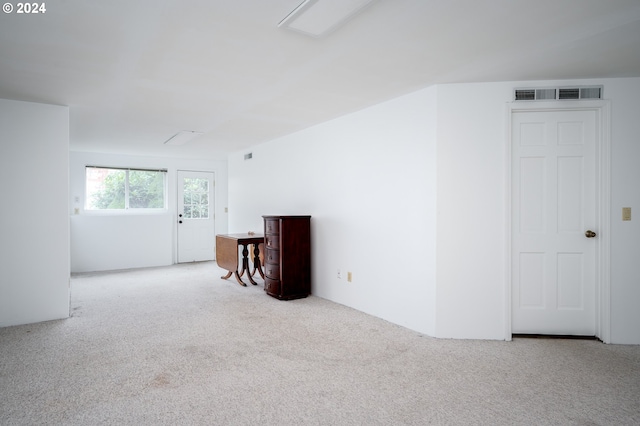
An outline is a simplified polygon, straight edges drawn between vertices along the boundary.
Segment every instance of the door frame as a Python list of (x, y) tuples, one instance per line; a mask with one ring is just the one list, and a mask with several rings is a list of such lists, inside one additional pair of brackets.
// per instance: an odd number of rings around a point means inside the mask
[(512, 213), (512, 115), (517, 112), (591, 111), (596, 112), (596, 130), (597, 134), (596, 147), (596, 225), (598, 236), (596, 243), (595, 311), (596, 319), (596, 336), (605, 343), (611, 342), (610, 278), (610, 196), (611, 192), (610, 175), (610, 152), (611, 148), (610, 101), (605, 100), (583, 101), (555, 101), (543, 102), (533, 101), (512, 102), (507, 104), (506, 123), (506, 145), (505, 149), (506, 175), (505, 231), (506, 241), (505, 265), (506, 267), (504, 299), (505, 309), (505, 340), (512, 341), (512, 335)]
[[(174, 259), (174, 264), (179, 264), (179, 234), (178, 213), (180, 185), (180, 172), (209, 173), (213, 174), (213, 184), (212, 193), (214, 209), (211, 211), (213, 215), (214, 239), (215, 242), (215, 235), (217, 227), (216, 222), (217, 218), (216, 214), (217, 202), (217, 198), (216, 171), (212, 170), (192, 169), (183, 169), (180, 168), (176, 169), (175, 184), (175, 202), (173, 206), (174, 226), (174, 250), (175, 254)], [(215, 261), (215, 245), (214, 248), (214, 256), (213, 261)]]

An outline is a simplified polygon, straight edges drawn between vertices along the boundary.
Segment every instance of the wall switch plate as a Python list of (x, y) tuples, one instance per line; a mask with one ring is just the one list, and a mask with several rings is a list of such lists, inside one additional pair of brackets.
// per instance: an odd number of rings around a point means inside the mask
[(352, 272), (348, 272), (347, 275), (347, 280), (348, 282), (352, 282)]
[(623, 207), (622, 210), (622, 220), (625, 221), (630, 221), (631, 219), (631, 207)]

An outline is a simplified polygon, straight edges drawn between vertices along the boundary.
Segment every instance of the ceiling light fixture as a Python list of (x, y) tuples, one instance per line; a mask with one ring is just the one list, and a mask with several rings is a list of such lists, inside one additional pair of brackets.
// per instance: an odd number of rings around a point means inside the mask
[(164, 142), (165, 145), (183, 145), (192, 140), (203, 134), (203, 132), (191, 131), (180, 131)]
[(340, 25), (344, 23), (358, 13), (366, 6), (375, 0), (305, 0), (283, 19), (278, 25), (278, 27), (283, 27), (315, 37), (321, 37), (336, 29)]

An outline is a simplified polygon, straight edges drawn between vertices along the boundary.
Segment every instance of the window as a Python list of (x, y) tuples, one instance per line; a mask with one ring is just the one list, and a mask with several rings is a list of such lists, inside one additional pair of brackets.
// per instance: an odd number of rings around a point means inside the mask
[(209, 219), (209, 183), (208, 179), (196, 178), (184, 178), (183, 201), (184, 217), (194, 219)]
[(166, 170), (125, 169), (121, 168), (111, 168), (86, 166), (86, 195), (85, 210), (92, 210), (166, 209), (166, 186), (165, 182)]

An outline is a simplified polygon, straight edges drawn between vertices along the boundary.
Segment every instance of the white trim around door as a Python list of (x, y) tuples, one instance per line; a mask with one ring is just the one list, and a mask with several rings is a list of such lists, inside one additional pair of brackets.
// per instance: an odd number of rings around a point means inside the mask
[(215, 260), (215, 172), (177, 170), (177, 188), (176, 211), (177, 220), (176, 237), (176, 245), (177, 263)]
[(598, 234), (596, 253), (595, 301), (596, 315), (596, 336), (605, 343), (610, 343), (611, 336), (610, 329), (611, 316), (610, 303), (610, 197), (611, 190), (610, 183), (610, 147), (611, 143), (610, 116), (610, 102), (605, 100), (595, 101), (564, 101), (542, 102), (514, 102), (507, 105), (506, 120), (506, 138), (505, 157), (506, 165), (505, 236), (505, 263), (506, 267), (505, 276), (504, 302), (505, 310), (505, 340), (510, 341), (512, 337), (512, 218), (512, 115), (517, 112), (538, 111), (579, 111), (584, 110), (593, 111), (597, 114), (596, 132), (598, 132), (596, 151), (596, 164), (598, 168), (596, 178), (596, 210)]

